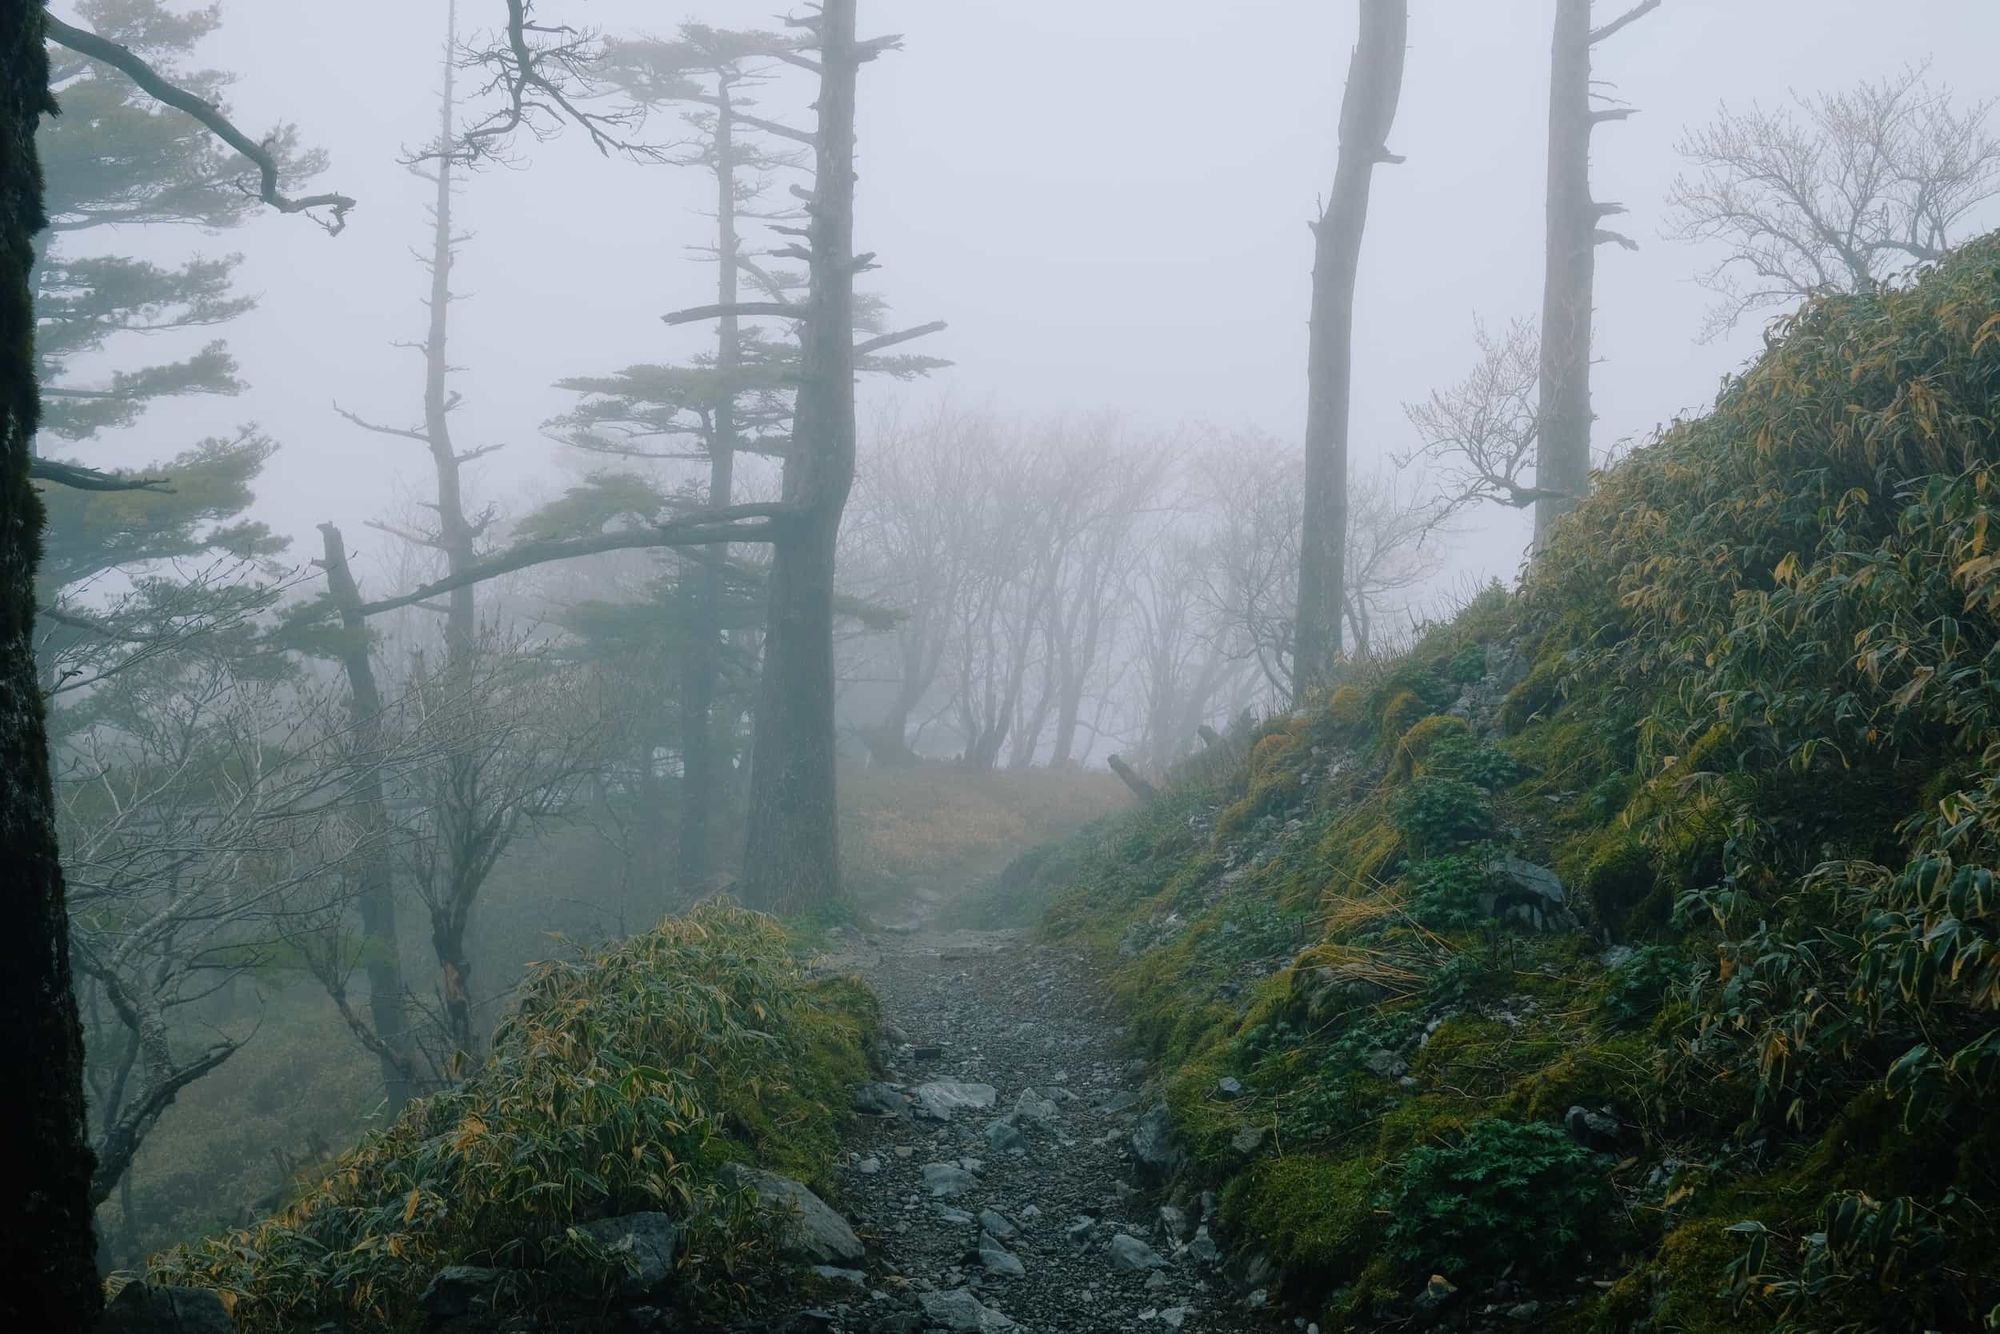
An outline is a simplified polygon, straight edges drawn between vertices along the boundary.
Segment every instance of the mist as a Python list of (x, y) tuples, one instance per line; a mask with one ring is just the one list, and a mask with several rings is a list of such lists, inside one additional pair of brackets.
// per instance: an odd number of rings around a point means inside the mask
[(20, 607), (0, 712), (16, 913), (17, 1139), (37, 1165), (7, 1209), (30, 1328), (466, 1330), (1376, 1329), (1973, 1328), (2000, 1306), (1993, 1254), (1991, 876), (1988, 539), (2000, 142), (1990, 70), (2000, 11), (1971, 0), (1514, 0), (1498, 3), (826, 0), (780, 14), (750, 0), (360, 0), (344, 5), (63, 0), (6, 21), (12, 103), (6, 234), (23, 289), (0, 567)]

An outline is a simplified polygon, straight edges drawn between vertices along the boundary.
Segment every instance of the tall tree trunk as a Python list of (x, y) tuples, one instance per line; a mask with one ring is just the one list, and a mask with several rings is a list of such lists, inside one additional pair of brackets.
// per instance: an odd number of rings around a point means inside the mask
[(1615, 21), (1593, 30), (1591, 0), (1558, 0), (1552, 47), (1546, 203), (1545, 283), (1542, 315), (1536, 472), (1535, 545), (1544, 545), (1555, 521), (1575, 507), (1589, 487), (1591, 424), (1590, 371), (1596, 246), (1609, 240), (1636, 249), (1630, 239), (1599, 228), (1602, 219), (1623, 209), (1592, 200), (1589, 177), (1590, 134), (1597, 123), (1630, 115), (1629, 109), (1592, 110), (1591, 47), (1658, 5), (1658, 0), (1644, 0)]
[[(714, 711), (722, 644), (722, 617), (728, 549), (725, 545), (683, 566), (692, 576), (694, 613), (683, 675), (681, 707), (683, 772), (676, 880), (684, 892), (704, 887), (714, 873), (713, 813), (721, 783)], [(724, 310), (717, 329), (716, 368), (722, 389), (714, 406), (708, 441), (710, 472), (707, 505), (717, 509), (732, 504), (734, 454), (738, 441), (735, 394), (729, 380), (742, 361), (740, 319), (733, 309), (738, 299), (739, 240), (736, 222), (735, 150), (731, 78), (719, 75), (713, 145), (716, 186), (718, 303)]]
[(1399, 160), (1385, 148), (1400, 96), (1407, 31), (1407, 0), (1361, 0), (1359, 37), (1352, 53), (1340, 117), (1338, 158), (1330, 201), (1315, 227), (1316, 244), (1310, 336), (1301, 561), (1294, 643), (1294, 697), (1330, 683), (1341, 651), (1341, 617), (1348, 506), (1348, 445), (1354, 297), (1374, 165)]
[(91, 1329), (102, 1304), (89, 1197), (94, 1161), (88, 1147), (82, 1034), (72, 985), (67, 910), (58, 852), (44, 713), (33, 648), (36, 573), (41, 551), (42, 506), (29, 478), (29, 459), (40, 410), (34, 359), (35, 318), (29, 281), (35, 237), (45, 224), (42, 177), (35, 140), (40, 115), (51, 111), (42, 5), (25, 1), (0, 6), (0, 261), (0, 520), (0, 862), (7, 926), (0, 934), (0, 1037), (9, 1083), (0, 1117), (0, 1154), (7, 1156), (0, 1196), (0, 1328), (58, 1332)]
[(413, 1096), (414, 1061), (407, 1018), (392, 861), (387, 847), (390, 819), (380, 774), (374, 763), (383, 748), (381, 692), (372, 668), (371, 643), (357, 583), (348, 564), (342, 532), (331, 523), (319, 524), (323, 539), (323, 563), (330, 593), (342, 620), (340, 657), (347, 680), (357, 748), (369, 759), (359, 795), (358, 815), (369, 850), (356, 872), (358, 882), (357, 907), (362, 922), (363, 966), (369, 989), (370, 1024), (376, 1041), (386, 1099), (393, 1114)]
[(828, 0), (809, 23), (816, 30), (821, 70), (814, 193), (809, 204), (810, 284), (791, 451), (786, 460), (783, 497), (802, 511), (777, 530), (772, 546), (767, 627), (753, 741), (749, 822), (743, 872), (744, 898), (755, 907), (788, 914), (819, 908), (837, 899), (841, 889), (836, 818), (833, 629), (834, 558), (839, 521), (853, 483), (856, 441), (853, 338), (853, 232), (855, 109), (858, 66), (880, 49), (855, 39), (856, 0)]
[[(433, 213), (433, 246), (430, 262), (429, 322), (425, 346), (424, 422), (428, 448), (433, 460), (437, 487), (438, 545), (445, 555), (448, 573), (459, 576), (476, 561), (477, 532), (465, 513), (460, 458), (453, 443), (448, 415), (454, 403), (448, 384), (450, 368), (448, 356), (449, 312), (453, 296), (450, 286), (456, 243), (452, 230), (455, 38), (455, 4), (448, 7), (448, 38), (444, 66)], [(456, 680), (468, 673), (477, 630), (474, 584), (467, 583), (448, 592), (446, 629), (447, 661)]]

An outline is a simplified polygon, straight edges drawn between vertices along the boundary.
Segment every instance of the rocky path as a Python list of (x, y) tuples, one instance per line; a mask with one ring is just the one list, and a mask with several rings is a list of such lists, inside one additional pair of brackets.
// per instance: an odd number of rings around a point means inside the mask
[(930, 1331), (1250, 1331), (1294, 1327), (1261, 1310), (1262, 1294), (1226, 1283), (1198, 1201), (1185, 1210), (1164, 1204), (1145, 1187), (1143, 1158), (1156, 1151), (1142, 1096), (1145, 1068), (1122, 1046), (1123, 1028), (1072, 957), (1003, 932), (940, 933), (920, 928), (855, 941), (839, 962), (871, 979), (884, 1001), (890, 1041), (885, 1082), (861, 1088), (837, 1203), (869, 1246), (863, 1270), (823, 1269), (826, 1285), (809, 1327), (902, 1334)]

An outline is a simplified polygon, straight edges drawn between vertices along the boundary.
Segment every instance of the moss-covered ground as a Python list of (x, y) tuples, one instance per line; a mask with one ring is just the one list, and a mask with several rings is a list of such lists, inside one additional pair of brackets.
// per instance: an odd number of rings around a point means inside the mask
[[(1040, 854), (1013, 879), (1048, 937), (1093, 947), (1151, 1052), (1191, 1158), (1183, 1188), (1217, 1188), (1235, 1242), (1268, 1255), (1324, 1326), (1537, 1324), (1560, 1330), (1974, 1330), (2000, 1322), (2000, 1026), (2000, 708), (2000, 240), (1987, 238), (1899, 289), (1811, 303), (1703, 416), (1676, 423), (1610, 471), (1532, 564), (1518, 593), (1490, 590), (1401, 654), (1191, 763), (1156, 803)], [(1561, 878), (1560, 906), (1522, 880), (1523, 862)]]

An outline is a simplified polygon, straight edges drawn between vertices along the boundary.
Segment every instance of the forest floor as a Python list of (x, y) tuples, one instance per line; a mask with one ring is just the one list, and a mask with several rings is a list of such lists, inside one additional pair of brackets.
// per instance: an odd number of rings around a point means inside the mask
[(831, 963), (866, 977), (880, 994), (886, 1018), (885, 1082), (860, 1089), (835, 1202), (869, 1246), (866, 1272), (831, 1272), (818, 1309), (791, 1317), (782, 1328), (917, 1334), (926, 1330), (1111, 1331), (1252, 1331), (1294, 1327), (1263, 1308), (1264, 1294), (1224, 1278), (1201, 1200), (1176, 1209), (1147, 1186), (1145, 1158), (1166, 1145), (1146, 1140), (1145, 1062), (1133, 1060), (1122, 1024), (1076, 955), (1032, 942), (1016, 931), (943, 931), (930, 926), (930, 903), (914, 919), (882, 931), (847, 936)]

